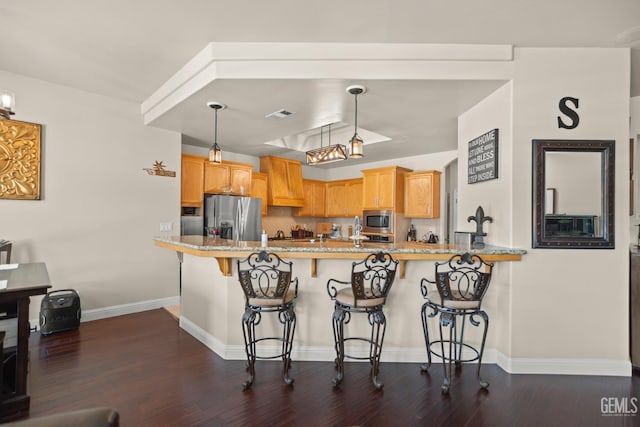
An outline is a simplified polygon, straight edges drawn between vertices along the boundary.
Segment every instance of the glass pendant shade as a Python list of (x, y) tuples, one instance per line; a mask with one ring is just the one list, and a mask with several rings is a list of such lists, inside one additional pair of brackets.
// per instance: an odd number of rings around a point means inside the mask
[(0, 118), (10, 119), (9, 116), (14, 114), (15, 106), (15, 97), (13, 93), (4, 90), (0, 90)]
[(220, 164), (222, 160), (221, 157), (221, 149), (217, 142), (210, 148), (209, 153), (209, 162), (213, 163), (217, 163)]
[(362, 158), (364, 157), (363, 150), (363, 141), (356, 132), (352, 138), (349, 143), (350, 149), (350, 153), (349, 157), (354, 158)]
[(352, 158), (364, 158), (364, 153), (363, 147), (364, 143), (363, 140), (359, 136), (357, 132), (358, 124), (358, 95), (362, 94), (366, 92), (366, 87), (359, 85), (355, 85), (347, 87), (347, 92), (354, 95), (355, 103), (355, 113), (354, 130), (354, 134), (349, 143), (350, 152), (349, 157)]
[(217, 139), (217, 116), (218, 110), (227, 108), (225, 107), (227, 106), (218, 102), (210, 102), (206, 104), (215, 111), (214, 134), (214, 143), (211, 147), (209, 151), (209, 162), (211, 163), (220, 164), (222, 161), (222, 155), (221, 148), (218, 144)]

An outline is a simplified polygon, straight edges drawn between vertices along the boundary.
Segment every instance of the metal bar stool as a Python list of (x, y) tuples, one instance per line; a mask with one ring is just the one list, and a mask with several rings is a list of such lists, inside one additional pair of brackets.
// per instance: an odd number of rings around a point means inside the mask
[[(421, 280), (421, 292), (426, 301), (423, 305), (421, 311), (423, 328), (428, 358), (428, 363), (420, 365), (423, 372), (431, 367), (432, 354), (443, 359), (444, 381), (441, 389), (444, 394), (448, 393), (451, 383), (452, 361), (458, 369), (462, 363), (477, 361), (477, 377), (482, 388), (487, 388), (490, 384), (481, 378), (480, 371), (488, 328), (489, 318), (486, 312), (481, 309), (482, 300), (490, 284), (493, 264), (484, 262), (480, 256), (467, 253), (453, 256), (447, 261), (435, 264), (435, 282), (425, 278)], [(479, 349), (464, 341), (465, 324), (467, 317), (472, 326), (478, 327), (482, 321), (484, 327), (481, 344)], [(438, 315), (440, 339), (435, 341), (430, 340), (428, 328), (428, 318), (432, 318)], [(426, 283), (435, 284), (436, 290), (429, 290)], [(448, 336), (443, 335), (443, 328), (449, 327)]]
[[(351, 281), (347, 282), (331, 279), (327, 282), (327, 292), (335, 304), (333, 319), (333, 327), (336, 355), (335, 363), (337, 372), (333, 382), (335, 388), (341, 383), (344, 376), (344, 358), (369, 360), (371, 367), (371, 377), (374, 385), (378, 390), (383, 387), (383, 383), (378, 380), (379, 365), (386, 326), (386, 318), (383, 312), (383, 308), (395, 277), (398, 261), (393, 259), (389, 253), (379, 252), (368, 255), (364, 260), (352, 263)], [(359, 337), (344, 337), (344, 325), (350, 321), (352, 313), (366, 313), (371, 327), (371, 333), (369, 338)], [(356, 340), (363, 341), (369, 344), (369, 356), (361, 357), (345, 354), (345, 343), (349, 340)], [(337, 289), (335, 284), (344, 285), (350, 285)]]
[[(242, 318), (243, 332), (248, 365), (249, 377), (243, 384), (243, 390), (250, 388), (255, 378), (255, 359), (269, 359), (282, 358), (283, 364), (283, 377), (286, 384), (292, 385), (294, 380), (288, 376), (291, 363), (291, 353), (296, 321), (294, 307), (297, 294), (298, 282), (297, 278), (292, 279), (292, 262), (285, 262), (278, 255), (264, 251), (251, 253), (245, 260), (237, 260), (239, 280), (245, 296), (245, 310)], [(262, 313), (277, 312), (279, 321), (283, 326), (282, 336), (268, 337), (257, 337), (256, 332), (256, 326), (261, 322)], [(257, 344), (265, 341), (278, 341), (280, 345), (280, 353), (269, 356), (257, 356)], [(290, 284), (294, 284), (294, 288), (290, 289)]]

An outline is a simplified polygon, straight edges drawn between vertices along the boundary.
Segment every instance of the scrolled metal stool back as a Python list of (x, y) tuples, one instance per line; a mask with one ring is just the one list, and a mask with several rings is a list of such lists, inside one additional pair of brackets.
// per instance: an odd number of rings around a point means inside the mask
[(428, 290), (425, 282), (435, 284), (441, 298), (441, 305), (446, 300), (473, 301), (481, 302), (489, 286), (491, 280), (493, 265), (492, 263), (486, 263), (480, 256), (466, 253), (459, 255), (452, 256), (448, 261), (434, 264), (436, 265), (435, 282), (424, 278), (421, 284), (421, 290), (423, 297), (427, 296)]
[[(452, 256), (448, 261), (435, 263), (435, 277), (433, 281), (423, 277), (420, 284), (420, 290), (426, 301), (422, 306), (421, 315), (428, 359), (427, 363), (421, 365), (421, 371), (427, 371), (432, 364), (432, 354), (442, 359), (444, 371), (444, 380), (441, 389), (444, 394), (449, 392), (452, 376), (452, 364), (459, 368), (465, 362), (478, 361), (476, 374), (481, 387), (485, 389), (490, 385), (480, 375), (480, 371), (488, 329), (489, 315), (480, 307), (491, 281), (493, 264), (485, 262), (480, 256), (465, 253)], [(477, 327), (483, 325), (480, 345), (471, 345), (465, 341), (465, 323), (467, 319), (472, 326)], [(429, 319), (438, 316), (439, 339), (432, 340), (429, 333)], [(435, 284), (436, 291), (429, 291), (428, 284)], [(444, 334), (445, 329), (450, 332)]]
[[(255, 298), (276, 300), (284, 298), (288, 291), (291, 284), (292, 268), (292, 262), (283, 261), (278, 255), (261, 251), (249, 255), (246, 259), (237, 261), (238, 268), (239, 280), (247, 301)], [(297, 294), (297, 279), (293, 281), (296, 285), (296, 296)]]
[[(333, 319), (334, 342), (336, 353), (335, 366), (337, 371), (333, 383), (335, 388), (341, 383), (344, 376), (344, 358), (367, 360), (371, 363), (371, 378), (374, 385), (379, 391), (384, 385), (378, 378), (380, 359), (386, 328), (386, 319), (383, 308), (390, 290), (394, 282), (397, 268), (399, 262), (393, 259), (389, 253), (379, 252), (367, 255), (363, 260), (352, 263), (351, 276), (351, 281), (343, 281), (335, 279), (329, 279), (327, 283), (327, 291), (331, 299), (335, 301)], [(356, 336), (346, 337), (344, 325), (350, 322), (352, 313), (366, 314), (372, 331), (368, 337)], [(345, 353), (345, 342), (354, 340), (366, 343), (369, 347), (368, 356)]]
[[(245, 309), (242, 319), (243, 332), (249, 377), (243, 384), (244, 391), (252, 386), (255, 378), (255, 359), (268, 359), (281, 358), (283, 362), (283, 377), (286, 384), (291, 385), (295, 381), (289, 375), (289, 370), (291, 363), (291, 354), (296, 323), (295, 306), (295, 299), (297, 295), (298, 282), (297, 278), (292, 279), (292, 262), (283, 261), (278, 255), (264, 251), (251, 253), (246, 259), (237, 261), (239, 281), (245, 297)], [(256, 328), (260, 323), (263, 313), (276, 313), (283, 329), (281, 336), (258, 336)], [(275, 355), (258, 355), (259, 348), (258, 344), (269, 341), (279, 342), (280, 352)], [(293, 283), (294, 289), (289, 289)]]

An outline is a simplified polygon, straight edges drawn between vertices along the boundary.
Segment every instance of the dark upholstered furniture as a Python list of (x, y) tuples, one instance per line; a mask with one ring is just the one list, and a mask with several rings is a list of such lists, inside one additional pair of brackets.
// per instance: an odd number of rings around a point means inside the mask
[(119, 427), (119, 414), (115, 409), (109, 408), (92, 408), (67, 412), (46, 416), (30, 418), (24, 420), (2, 424), (3, 427)]

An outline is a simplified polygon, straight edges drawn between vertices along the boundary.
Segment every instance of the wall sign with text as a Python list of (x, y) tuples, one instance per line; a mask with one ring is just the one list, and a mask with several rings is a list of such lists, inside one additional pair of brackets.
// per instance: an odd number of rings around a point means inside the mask
[(468, 183), (471, 184), (490, 180), (498, 178), (498, 154), (499, 130), (496, 128), (470, 141), (468, 147)]

